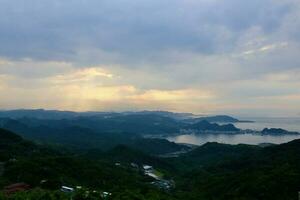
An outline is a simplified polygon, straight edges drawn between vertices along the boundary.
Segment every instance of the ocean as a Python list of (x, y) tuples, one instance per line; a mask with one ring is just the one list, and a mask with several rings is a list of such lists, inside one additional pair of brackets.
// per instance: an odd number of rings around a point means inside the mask
[[(188, 135), (180, 135), (169, 137), (167, 137), (168, 140), (173, 142), (180, 143), (185, 143), (189, 144), (202, 145), (208, 142), (215, 142), (229, 144), (250, 144), (255, 145), (263, 143), (269, 143), (278, 144), (285, 143), (291, 141), (295, 139), (300, 139), (300, 135), (285, 135), (281, 136), (271, 135), (247, 134), (237, 134), (233, 135), (223, 134), (192, 134)], [(255, 122), (253, 123), (234, 123), (235, 126), (241, 129), (250, 129), (258, 131), (264, 130), (262, 129), (266, 128), (281, 128), (285, 129), (289, 131), (293, 131), (300, 132), (300, 118), (247, 118), (247, 119)]]

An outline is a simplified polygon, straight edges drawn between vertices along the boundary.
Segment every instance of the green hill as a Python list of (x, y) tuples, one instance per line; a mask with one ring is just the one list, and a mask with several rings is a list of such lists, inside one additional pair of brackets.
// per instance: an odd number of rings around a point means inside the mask
[[(286, 144), (272, 146), (264, 148), (255, 148), (248, 146), (227, 146), (216, 144), (211, 144), (195, 150), (188, 155), (183, 156), (178, 162), (185, 162), (187, 167), (190, 163), (194, 168), (180, 176), (178, 187), (184, 192), (179, 194), (179, 198), (182, 198), (181, 194), (186, 194), (185, 199), (210, 199), (214, 200), (231, 199), (246, 199), (244, 200), (261, 199), (290, 200), (298, 198), (298, 192), (300, 188), (300, 140), (296, 140)], [(203, 164), (195, 167), (194, 163)]]
[[(250, 145), (230, 145), (214, 143), (208, 143), (180, 156), (172, 158), (161, 158), (123, 144), (105, 151), (98, 149), (67, 151), (63, 148), (56, 146), (48, 147), (30, 142), (7, 130), (0, 129), (0, 156), (1, 160), (0, 187), (19, 182), (25, 182), (34, 189), (25, 193), (18, 193), (19, 197), (13, 197), (9, 199), (38, 199), (35, 197), (43, 194), (52, 196), (56, 195), (56, 199), (63, 199), (64, 194), (57, 190), (63, 185), (74, 187), (79, 185), (90, 190), (107, 191), (113, 193), (110, 199), (159, 199), (216, 200), (225, 200), (229, 199), (236, 200), (261, 200), (296, 200), (300, 186), (300, 139), (285, 144), (262, 147)], [(167, 181), (174, 182), (175, 187), (168, 190), (162, 189), (159, 185), (166, 182), (158, 182), (151, 184), (156, 180), (145, 174), (141, 165), (152, 165)], [(162, 142), (157, 145), (165, 146), (170, 144)], [(85, 134), (82, 128), (81, 134)], [(141, 146), (147, 145), (141, 142)]]

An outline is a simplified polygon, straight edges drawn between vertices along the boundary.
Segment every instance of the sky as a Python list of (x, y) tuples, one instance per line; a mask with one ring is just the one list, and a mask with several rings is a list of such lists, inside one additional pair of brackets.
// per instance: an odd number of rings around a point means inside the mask
[(49, 1), (37, 0), (0, 0), (0, 109), (37, 108), (82, 111), (110, 111), (165, 110), (177, 112), (190, 112), (198, 114), (232, 114), (238, 116), (300, 116), (300, 0), (124, 0), (53, 0)]

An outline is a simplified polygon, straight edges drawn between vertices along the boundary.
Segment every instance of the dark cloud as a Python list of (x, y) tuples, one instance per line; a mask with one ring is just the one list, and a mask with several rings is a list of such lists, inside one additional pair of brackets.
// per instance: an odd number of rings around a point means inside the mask
[[(153, 57), (157, 58), (161, 54), (170, 50), (197, 52), (203, 54), (212, 54), (222, 51), (232, 51), (239, 34), (254, 26), (258, 26), (268, 32), (276, 29), (281, 25), (281, 20), (290, 9), (291, 4), (285, 3), (279, 3), (275, 0), (264, 0), (242, 1), (236, 0), (190, 1), (168, 0), (164, 1), (152, 0), (133, 1), (125, 0), (110, 1), (106, 0), (92, 0), (88, 1), (78, 0), (61, 1), (55, 0), (51, 1), (23, 0), (19, 1), (9, 0), (2, 0), (0, 10), (1, 15), (0, 25), (1, 31), (0, 36), (0, 55), (13, 58), (22, 58), (26, 57), (45, 60), (75, 60), (81, 50), (97, 49), (104, 52), (117, 54), (121, 62), (125, 60), (141, 60), (145, 62), (151, 61)], [(96, 62), (107, 59), (100, 56)]]

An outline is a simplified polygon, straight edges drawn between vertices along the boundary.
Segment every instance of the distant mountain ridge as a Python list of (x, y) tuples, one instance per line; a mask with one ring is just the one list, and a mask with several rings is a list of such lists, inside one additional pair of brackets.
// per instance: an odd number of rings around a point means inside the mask
[(83, 116), (103, 115), (108, 114), (110, 113), (105, 112), (82, 112), (64, 111), (54, 110), (34, 109), (19, 109), (15, 110), (4, 110), (0, 111), (0, 117), (5, 118), (5, 117), (14, 119), (23, 118), (28, 118), (47, 119), (68, 119)]
[(254, 121), (246, 120), (240, 120), (236, 118), (226, 115), (216, 115), (214, 116), (209, 116), (199, 117), (195, 118), (187, 119), (188, 122), (193, 123), (205, 120), (211, 123), (240, 123), (245, 122), (250, 123)]
[(13, 110), (0, 110), (0, 117), (6, 117), (15, 119), (22, 118), (27, 118), (50, 119), (66, 119), (78, 117), (93, 116), (99, 116), (97, 117), (106, 116), (115, 116), (134, 115), (139, 114), (144, 115), (153, 114), (168, 117), (175, 119), (182, 120), (186, 120), (190, 119), (194, 121), (198, 121), (205, 120), (211, 122), (222, 122), (226, 123), (226, 122), (230, 123), (241, 122), (252, 122), (245, 120), (240, 120), (236, 118), (226, 115), (218, 115), (206, 116), (196, 115), (192, 113), (185, 113), (165, 111), (157, 110), (151, 111), (147, 110), (141, 111), (130, 111), (118, 112), (110, 111), (112, 112), (104, 111), (87, 111), (83, 112), (67, 111), (56, 110), (36, 109), (17, 109)]
[(153, 115), (153, 114), (180, 120), (186, 119), (192, 117), (193, 117), (197, 116), (191, 113), (177, 113), (165, 111), (144, 111), (112, 112), (108, 112), (88, 111), (84, 112), (64, 111), (56, 110), (34, 109), (17, 109), (15, 110), (0, 110), (0, 117), (5, 118), (11, 118), (15, 119), (22, 118), (26, 118), (49, 119), (67, 119), (81, 117), (108, 117), (113, 116), (136, 115)]

